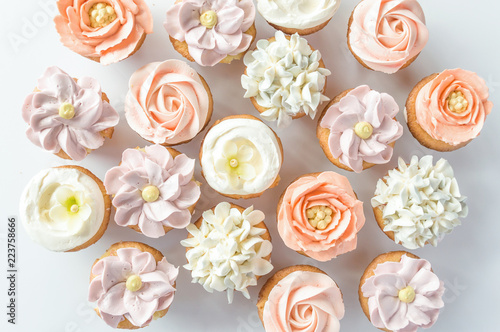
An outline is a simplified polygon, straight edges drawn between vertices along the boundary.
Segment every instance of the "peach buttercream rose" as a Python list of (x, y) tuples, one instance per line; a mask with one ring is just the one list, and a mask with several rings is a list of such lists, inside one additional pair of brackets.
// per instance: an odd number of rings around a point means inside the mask
[(357, 234), (364, 224), (365, 220), (362, 202), (358, 200), (347, 178), (334, 172), (323, 172), (303, 176), (292, 183), (285, 191), (278, 213), (278, 231), (287, 246), (296, 251), (302, 252), (308, 256), (319, 261), (328, 261), (344, 253), (355, 249), (357, 244)]

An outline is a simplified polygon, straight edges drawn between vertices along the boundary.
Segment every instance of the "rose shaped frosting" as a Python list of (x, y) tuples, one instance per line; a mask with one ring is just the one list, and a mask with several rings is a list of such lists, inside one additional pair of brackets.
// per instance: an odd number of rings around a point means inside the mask
[(166, 19), (164, 26), (168, 34), (173, 38), (187, 43), (190, 56), (201, 66), (214, 66), (229, 55), (234, 56), (247, 50), (252, 42), (252, 35), (244, 33), (255, 23), (255, 8), (252, 0), (184, 0), (171, 7), (167, 12)]
[(341, 292), (337, 285), (330, 277), (323, 273), (304, 271), (296, 271), (291, 273), (279, 281), (269, 294), (268, 300), (265, 304), (263, 312), (263, 320), (266, 331), (281, 332), (336, 332), (340, 331), (340, 324), (339, 320), (343, 318), (345, 310)]
[(338, 158), (340, 162), (358, 173), (363, 170), (363, 162), (378, 164), (387, 163), (392, 157), (393, 149), (389, 144), (400, 138), (404, 132), (400, 123), (394, 119), (399, 110), (397, 103), (390, 95), (372, 90), (364, 84), (352, 90), (338, 102), (329, 107), (321, 121), (320, 126), (330, 130), (328, 145), (334, 158)]
[(493, 103), (488, 100), (489, 94), (485, 81), (475, 73), (460, 69), (444, 70), (418, 92), (415, 102), (415, 111), (418, 124), (433, 138), (452, 145), (456, 145), (470, 140), (478, 136), (484, 124), (485, 118), (491, 111)]
[(32, 143), (52, 153), (63, 151), (73, 160), (79, 161), (85, 158), (90, 150), (96, 149), (103, 145), (104, 139), (100, 132), (117, 125), (119, 121), (119, 116), (116, 110), (107, 102), (102, 100), (102, 94), (100, 85), (95, 79), (88, 77), (79, 78), (78, 83), (66, 73), (57, 67), (49, 67), (38, 81), (37, 90), (26, 97), (22, 110), (22, 117), (29, 127), (25, 133)]
[(410, 60), (421, 52), (428, 40), (428, 30), (425, 24), (425, 16), (419, 3), (415, 0), (362, 0), (353, 12), (349, 36), (350, 48), (367, 66), (375, 70), (390, 74), (396, 72)]
[(132, 54), (145, 34), (153, 33), (153, 23), (151, 14), (144, 0), (59, 0), (57, 3), (60, 15), (56, 16), (54, 21), (62, 43), (73, 51), (86, 57), (99, 58), (100, 63), (106, 65), (123, 60)]
[(200, 77), (195, 70), (185, 63), (178, 60), (166, 60), (168, 61), (151, 63), (136, 71), (132, 76), (129, 83), (129, 89), (125, 106), (125, 113), (127, 121), (133, 130), (139, 133), (144, 139), (160, 144), (178, 144), (192, 139), (203, 129), (210, 111), (210, 97)]
[(165, 234), (164, 226), (175, 228), (184, 228), (190, 223), (191, 213), (188, 208), (197, 202), (200, 196), (200, 189), (198, 185), (193, 179), (195, 160), (181, 154), (173, 158), (167, 149), (159, 145), (145, 147), (143, 151), (136, 149), (128, 149), (123, 152), (120, 166), (115, 167), (106, 172), (104, 184), (108, 193), (114, 196), (112, 203), (116, 208), (115, 220), (118, 225), (123, 226), (137, 225), (143, 234), (150, 237), (157, 238)]
[[(300, 178), (291, 184), (284, 193), (282, 203), (278, 212), (278, 231), (287, 246), (294, 250), (303, 252), (310, 257), (320, 261), (327, 261), (341, 254), (355, 249), (357, 244), (357, 234), (364, 224), (365, 220), (363, 209), (363, 203), (357, 199), (347, 178), (334, 172), (324, 172), (317, 175), (308, 175)], [(315, 222), (312, 213), (320, 214), (321, 220)]]
[(362, 287), (363, 296), (367, 298), (371, 322), (378, 328), (384, 328), (396, 332), (416, 332), (419, 327), (428, 328), (434, 324), (438, 317), (440, 308), (444, 306), (442, 298), (445, 289), (442, 281), (432, 272), (430, 263), (423, 259), (416, 259), (403, 255), (400, 262), (386, 262), (377, 265), (373, 276), (367, 279)]
[(121, 248), (116, 251), (116, 256), (108, 256), (99, 260), (92, 268), (92, 274), (96, 275), (92, 280), (89, 286), (88, 301), (96, 302), (99, 313), (105, 322), (115, 329), (125, 318), (137, 327), (143, 327), (151, 321), (155, 312), (167, 309), (172, 303), (175, 291), (174, 284), (179, 271), (163, 257), (162, 261), (156, 262), (153, 254), (134, 248)]

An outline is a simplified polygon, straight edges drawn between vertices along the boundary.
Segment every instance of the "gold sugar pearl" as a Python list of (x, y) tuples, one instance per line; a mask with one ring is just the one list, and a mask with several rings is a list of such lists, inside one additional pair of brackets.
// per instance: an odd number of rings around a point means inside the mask
[(413, 302), (416, 296), (414, 288), (410, 286), (407, 286), (399, 291), (398, 293), (398, 297), (402, 302), (409, 303)]
[(103, 2), (92, 5), (89, 11), (90, 26), (93, 28), (101, 28), (106, 26), (113, 22), (117, 17), (116, 13), (113, 7), (107, 3)]
[(456, 90), (451, 93), (450, 94), (447, 99), (448, 105), (448, 109), (453, 112), (456, 113), (461, 113), (467, 110), (469, 104), (463, 93), (460, 91)]
[(318, 206), (314, 206), (310, 208), (306, 209), (306, 216), (310, 225), (314, 228), (319, 229), (317, 230), (322, 230), (326, 229), (331, 222), (332, 218), (333, 211), (330, 207), (323, 205)]

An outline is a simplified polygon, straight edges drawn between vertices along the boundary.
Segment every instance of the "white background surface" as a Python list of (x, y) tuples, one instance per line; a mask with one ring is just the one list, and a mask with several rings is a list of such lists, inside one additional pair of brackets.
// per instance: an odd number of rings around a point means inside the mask
[[(410, 156), (430, 154), (448, 159), (454, 168), (462, 193), (469, 197), (470, 215), (437, 246), (412, 251), (431, 262), (435, 273), (446, 283), (445, 307), (431, 331), (497, 331), (500, 265), (497, 246), (500, 229), (498, 214), (498, 167), (500, 160), (498, 144), (500, 73), (498, 62), (500, 21), (500, 1), (421, 0), (431, 38), (418, 60), (407, 69), (391, 76), (366, 70), (350, 54), (346, 45), (347, 20), (358, 0), (343, 0), (339, 10), (326, 28), (307, 38), (312, 46), (320, 50), (332, 75), (328, 79), (327, 95), (333, 97), (343, 90), (367, 83), (374, 89), (392, 94), (402, 107), (411, 88), (423, 77), (447, 68), (459, 67), (477, 72), (487, 81), (495, 107), (487, 120), (481, 135), (466, 147), (452, 153), (439, 153), (420, 146), (404, 125), (405, 134), (397, 143), (393, 160), (389, 164), (374, 167), (360, 174), (342, 171), (328, 162), (315, 137), (316, 122), (306, 118), (294, 121), (291, 128), (276, 130), (283, 142), (285, 154), (279, 187), (266, 191), (262, 198), (236, 202), (246, 207), (252, 204), (266, 213), (266, 221), (273, 237), (272, 261), (276, 270), (293, 264), (311, 264), (323, 269), (338, 283), (344, 295), (346, 314), (341, 323), (343, 331), (376, 331), (363, 314), (357, 299), (358, 281), (364, 269), (375, 256), (386, 251), (404, 249), (388, 239), (376, 225), (369, 202), (378, 179), (395, 166), (398, 155), (409, 161)], [(151, 239), (111, 223), (103, 238), (94, 245), (78, 253), (53, 253), (35, 244), (29, 239), (18, 220), (18, 291), (17, 326), (7, 325), (6, 242), (6, 217), (18, 215), (18, 199), (25, 184), (41, 169), (70, 163), (37, 148), (24, 136), (26, 126), (21, 117), (21, 104), (47, 66), (56, 65), (75, 77), (87, 75), (97, 78), (122, 118), (113, 138), (79, 164), (89, 169), (102, 179), (108, 169), (118, 164), (125, 148), (147, 144), (128, 127), (123, 115), (123, 101), (128, 88), (128, 79), (135, 70), (149, 62), (181, 57), (174, 50), (162, 25), (166, 10), (174, 1), (147, 1), (154, 16), (154, 33), (148, 36), (139, 52), (125, 61), (105, 67), (79, 56), (61, 45), (50, 16), (54, 16), (53, 0), (10, 1), (3, 9), (0, 39), (0, 90), (2, 95), (0, 194), (1, 241), (0, 331), (62, 331), (66, 332), (107, 331), (112, 330), (94, 314), (86, 299), (90, 266), (111, 244), (121, 240), (142, 241), (159, 249), (177, 266), (185, 263), (184, 250), (178, 242), (187, 236), (186, 230), (173, 230), (161, 239)], [(303, 173), (331, 170), (347, 175), (364, 206), (367, 221), (358, 238), (358, 248), (327, 263), (318, 263), (285, 247), (276, 230), (275, 211), (279, 196), (291, 181)], [(251, 289), (252, 301), (236, 293), (234, 304), (228, 305), (224, 293), (208, 294), (199, 284), (190, 284), (190, 273), (181, 267), (175, 300), (166, 317), (151, 324), (146, 331), (263, 331), (255, 305), (257, 295), (267, 276)], [(212, 122), (230, 114), (257, 114), (250, 102), (242, 98), (244, 92), (239, 83), (244, 67), (242, 61), (210, 68), (193, 65), (207, 80), (214, 94), (215, 106)], [(206, 209), (225, 199), (203, 183), (201, 199), (194, 220)], [(176, 148), (192, 157), (197, 156), (203, 133), (191, 142)], [(275, 31), (257, 14), (257, 39), (270, 37)], [(25, 40), (16, 46), (10, 41), (17, 36)], [(29, 22), (39, 24), (30, 31)], [(396, 118), (404, 123), (402, 111)], [(199, 164), (195, 175), (201, 180)], [(48, 14), (41, 5), (49, 6)]]

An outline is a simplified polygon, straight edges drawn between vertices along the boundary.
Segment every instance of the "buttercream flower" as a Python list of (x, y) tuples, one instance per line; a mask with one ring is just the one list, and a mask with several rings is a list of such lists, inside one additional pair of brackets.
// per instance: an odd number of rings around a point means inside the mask
[(97, 306), (100, 315), (106, 323), (112, 327), (117, 328), (119, 323), (126, 319), (136, 327), (142, 327), (148, 325), (156, 312), (167, 309), (172, 303), (175, 291), (175, 283), (178, 273), (178, 269), (168, 262), (164, 257), (157, 262), (151, 253), (134, 248), (118, 248), (115, 255), (107, 256), (98, 260), (92, 268), (92, 279), (89, 286), (88, 301), (97, 302)]
[(302, 176), (287, 187), (278, 209), (278, 231), (284, 242), (289, 248), (301, 252), (314, 259), (321, 261), (327, 261), (344, 253), (355, 249), (357, 242), (357, 234), (364, 224), (363, 203), (357, 199), (347, 178), (334, 172), (323, 172)]
[(351, 17), (352, 22), (349, 26), (348, 37), (348, 43), (352, 52), (361, 63), (371, 69), (390, 74), (394, 73), (410, 64), (422, 50), (428, 41), (428, 30), (425, 24), (425, 17), (422, 9), (417, 0), (362, 0), (354, 10)]
[(172, 157), (170, 151), (159, 145), (147, 146), (144, 150), (134, 149), (128, 149), (123, 152), (121, 165), (110, 169), (106, 174), (104, 183), (108, 194), (114, 195), (112, 202), (116, 209), (115, 220), (118, 225), (135, 228), (135, 225), (146, 236), (157, 238), (163, 235), (172, 228), (185, 228), (191, 221), (191, 210), (200, 197), (200, 188), (193, 178), (195, 160), (172, 150), (178, 156)]
[(184, 143), (195, 137), (209, 121), (212, 113), (212, 99), (210, 90), (200, 75), (192, 68), (184, 62), (177, 60), (166, 60), (168, 61), (151, 63), (136, 71), (130, 79), (129, 88), (125, 105), (125, 113), (127, 121), (131, 127), (145, 139), (154, 143), (170, 145)]
[[(352, 170), (359, 173), (364, 169), (373, 165), (387, 163), (393, 155), (393, 143), (403, 135), (403, 129), (401, 125), (395, 118), (400, 109), (393, 97), (385, 93), (379, 93), (364, 84), (346, 93), (339, 101), (327, 107), (319, 126), (328, 130), (328, 151), (324, 152)], [(318, 135), (321, 141), (322, 134), (319, 130)]]
[(224, 175), (230, 182), (231, 186), (239, 188), (242, 187), (242, 181), (239, 180), (248, 181), (254, 179), (256, 175), (255, 167), (250, 162), (253, 157), (255, 148), (251, 144), (245, 144), (246, 142), (238, 146), (234, 141), (227, 141), (223, 148), (221, 158), (217, 160), (216, 159), (215, 168), (217, 172)]
[(252, 35), (246, 32), (253, 26), (255, 18), (255, 8), (252, 0), (184, 0), (173, 5), (167, 12), (164, 25), (167, 32), (174, 40), (187, 43), (188, 53), (183, 55), (203, 66), (213, 66), (229, 56), (236, 56), (248, 49), (253, 39)]
[(113, 127), (119, 123), (119, 116), (116, 110), (108, 103), (107, 98), (103, 96), (100, 85), (95, 79), (88, 77), (81, 78), (77, 81), (57, 67), (49, 67), (38, 81), (36, 90), (26, 97), (22, 110), (22, 117), (29, 127), (25, 133), (31, 142), (38, 146), (63, 158), (79, 161), (85, 158), (90, 151), (98, 148), (104, 144), (104, 137), (112, 137)]
[(140, 48), (146, 35), (153, 32), (153, 23), (151, 14), (144, 0), (58, 0), (57, 4), (60, 15), (56, 16), (54, 21), (62, 43), (76, 53), (106, 65), (120, 61), (128, 57)]
[(72, 189), (70, 186), (60, 186), (55, 190), (54, 195), (56, 202), (49, 210), (49, 215), (52, 222), (47, 225), (54, 230), (62, 227), (62, 229), (75, 232), (81, 229), (83, 223), (87, 221), (90, 217), (92, 209), (87, 201), (91, 199), (85, 196), (85, 192)]

